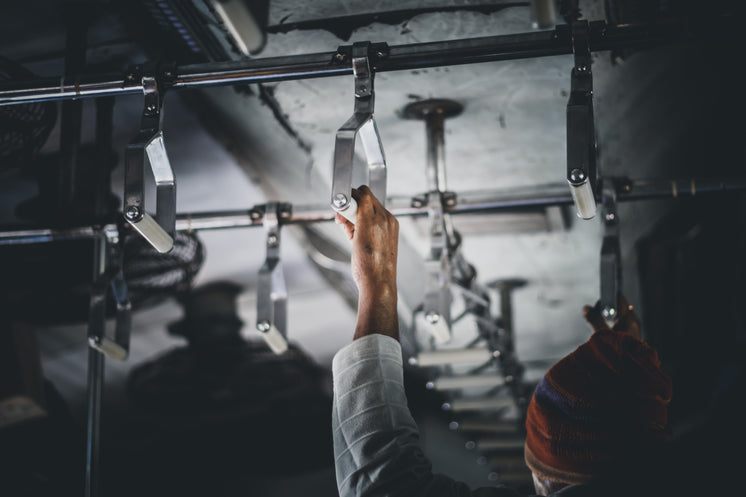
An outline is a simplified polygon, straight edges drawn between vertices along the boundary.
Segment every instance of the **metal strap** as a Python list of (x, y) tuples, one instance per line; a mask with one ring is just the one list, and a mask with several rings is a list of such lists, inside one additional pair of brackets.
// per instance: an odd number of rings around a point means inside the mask
[(611, 327), (618, 320), (618, 305), (621, 288), (621, 255), (619, 237), (619, 223), (617, 210), (615, 181), (604, 178), (602, 186), (602, 201), (604, 221), (604, 234), (601, 251), (600, 266), (600, 308), (602, 315)]
[[(173, 246), (173, 236), (175, 232), (176, 208), (176, 189), (174, 173), (169, 161), (161, 129), (162, 114), (161, 110), (162, 104), (156, 79), (151, 75), (143, 75), (142, 80), (144, 96), (144, 107), (140, 132), (127, 146), (125, 154), (125, 176), (124, 217), (135, 229), (144, 238), (157, 250), (162, 253), (170, 251)], [(156, 210), (155, 219), (145, 211), (144, 178), (145, 161), (146, 157), (154, 176), (156, 188)]]
[(370, 42), (354, 43), (352, 49), (352, 64), (355, 81), (355, 96), (354, 113), (337, 131), (335, 138), (331, 204), (334, 210), (341, 213), (354, 222), (354, 212), (345, 214), (348, 208), (356, 211), (356, 205), (351, 196), (356, 138), (360, 137), (366, 158), (367, 168), (367, 183), (376, 198), (384, 205), (386, 200), (386, 167), (384, 151), (373, 115), (375, 98), (373, 85), (374, 75), (371, 69), (368, 56)]
[(567, 177), (579, 217), (589, 219), (595, 217), (596, 209), (594, 190), (596, 178), (596, 145), (593, 109), (593, 84), (591, 66), (592, 61), (589, 43), (589, 25), (587, 21), (575, 21), (572, 26), (572, 40), (574, 56), (574, 66), (571, 73), (571, 90), (566, 112), (567, 126)]
[[(90, 300), (88, 336), (89, 345), (112, 359), (125, 360), (129, 354), (131, 325), (131, 306), (122, 270), (122, 253), (119, 241), (119, 233), (115, 230), (107, 230), (104, 234), (95, 240), (96, 245), (94, 257), (95, 271)], [(106, 335), (107, 296), (110, 289), (116, 305), (115, 331), (112, 339)]]
[(257, 329), (273, 351), (279, 354), (287, 350), (288, 346), (286, 336), (286, 316), (287, 292), (283, 269), (280, 259), (280, 213), (281, 209), (278, 203), (271, 202), (264, 205), (263, 224), (267, 234), (266, 243), (266, 255), (265, 262), (259, 270), (257, 296)]
[(423, 310), (426, 323), (428, 330), (438, 343), (448, 342), (451, 337), (451, 317), (452, 297), (451, 288), (453, 267), (449, 252), (449, 240), (446, 219), (447, 214), (443, 213), (443, 199), (440, 192), (430, 192), (428, 196), (428, 216), (430, 223), (430, 250), (424, 262), (425, 276)]

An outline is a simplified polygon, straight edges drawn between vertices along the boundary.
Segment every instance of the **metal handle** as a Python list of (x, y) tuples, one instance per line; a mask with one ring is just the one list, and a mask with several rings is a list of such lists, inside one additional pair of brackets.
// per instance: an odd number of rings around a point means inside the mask
[(357, 206), (351, 195), (356, 139), (359, 137), (363, 147), (367, 165), (367, 183), (378, 200), (384, 205), (386, 201), (386, 166), (385, 157), (378, 130), (373, 116), (374, 106), (373, 74), (368, 60), (369, 42), (354, 43), (352, 50), (352, 63), (355, 82), (355, 99), (354, 114), (338, 130), (335, 136), (335, 146), (334, 150), (331, 204), (332, 208), (354, 223), (356, 219)]
[(621, 289), (621, 254), (619, 238), (619, 224), (616, 201), (616, 189), (614, 180), (604, 178), (602, 186), (602, 201), (604, 221), (604, 235), (602, 243), (600, 262), (600, 306), (601, 314), (611, 327), (618, 319), (619, 296)]
[(266, 244), (266, 259), (259, 272), (257, 294), (257, 330), (261, 332), (262, 337), (273, 352), (280, 354), (289, 349), (286, 337), (287, 299), (287, 292), (283, 269), (280, 259), (280, 243), (279, 206), (275, 201), (264, 205), (263, 225), (267, 233)]
[[(96, 240), (94, 256), (96, 269), (90, 297), (88, 339), (89, 345), (112, 359), (125, 360), (129, 353), (131, 326), (131, 307), (121, 267), (121, 252), (118, 246), (119, 239), (118, 234), (107, 232)], [(110, 338), (106, 336), (107, 293), (110, 288), (116, 304), (116, 314), (114, 336)]]
[(567, 180), (570, 186), (578, 217), (585, 219), (592, 219), (596, 213), (596, 204), (594, 192), (596, 177), (596, 144), (593, 108), (593, 84), (591, 68), (591, 54), (588, 42), (589, 34), (589, 25), (587, 21), (575, 21), (572, 26), (572, 36), (574, 56), (574, 66), (571, 73), (571, 90), (566, 112), (567, 134)]
[(476, 388), (485, 387), (490, 388), (499, 387), (505, 385), (505, 380), (496, 374), (489, 375), (483, 374), (477, 375), (468, 375), (449, 377), (440, 377), (426, 383), (426, 388), (439, 391), (450, 390), (456, 390), (468, 388)]
[[(173, 249), (173, 235), (175, 231), (176, 211), (176, 189), (174, 173), (167, 154), (161, 128), (161, 103), (155, 78), (147, 76), (142, 78), (145, 97), (145, 105), (142, 118), (141, 130), (127, 147), (125, 155), (125, 179), (124, 216), (134, 229), (160, 253), (165, 253)], [(154, 177), (156, 188), (156, 210), (155, 219), (145, 211), (144, 174), (146, 158)]]
[(454, 399), (450, 402), (444, 404), (443, 409), (455, 412), (492, 410), (501, 410), (514, 406), (514, 402), (512, 398), (503, 398), (487, 397), (485, 398), (479, 398), (475, 399), (461, 398)]
[(472, 348), (468, 349), (445, 349), (426, 351), (421, 352), (408, 360), (410, 364), (424, 367), (427, 366), (433, 366), (446, 365), (458, 363), (484, 363), (492, 360), (495, 356), (493, 352), (486, 348)]

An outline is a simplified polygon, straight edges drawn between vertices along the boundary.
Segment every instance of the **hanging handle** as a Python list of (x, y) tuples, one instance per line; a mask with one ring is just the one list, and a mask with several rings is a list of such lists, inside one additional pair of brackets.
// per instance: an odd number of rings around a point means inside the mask
[[(111, 358), (122, 361), (128, 357), (130, 344), (131, 320), (131, 306), (122, 270), (122, 258), (118, 232), (108, 231), (97, 239), (94, 254), (96, 270), (92, 287), (89, 309), (88, 341), (90, 346)], [(110, 288), (116, 304), (116, 312), (114, 336), (110, 339), (106, 334), (107, 293)]]
[(592, 63), (589, 42), (589, 25), (587, 21), (575, 21), (572, 26), (572, 40), (574, 55), (574, 65), (571, 75), (571, 90), (566, 113), (567, 131), (567, 178), (578, 216), (584, 219), (592, 219), (596, 213), (594, 186), (596, 178), (596, 145), (593, 108), (593, 84), (591, 68)]
[(386, 198), (386, 168), (385, 157), (378, 130), (373, 115), (375, 98), (373, 86), (374, 75), (371, 69), (368, 56), (370, 47), (370, 42), (359, 42), (352, 45), (352, 65), (355, 82), (355, 97), (354, 114), (338, 130), (335, 137), (335, 146), (333, 160), (333, 171), (331, 204), (332, 208), (353, 223), (356, 223), (357, 204), (351, 194), (356, 140), (359, 135), (362, 144), (367, 164), (367, 183), (378, 200), (385, 206)]
[(425, 276), (423, 310), (426, 328), (438, 344), (447, 343), (451, 338), (451, 309), (453, 296), (451, 292), (452, 262), (449, 257), (447, 232), (445, 222), (441, 196), (434, 193), (428, 194), (428, 216), (430, 220), (430, 250), (424, 262)]
[[(169, 252), (173, 247), (173, 236), (175, 232), (176, 208), (176, 189), (174, 173), (168, 158), (161, 128), (161, 101), (156, 80), (151, 76), (143, 76), (144, 106), (140, 132), (127, 146), (125, 154), (125, 178), (124, 217), (133, 228), (160, 253)], [(149, 164), (155, 180), (156, 190), (156, 210), (155, 219), (145, 211), (144, 174), (146, 159)]]
[(615, 181), (604, 178), (602, 185), (602, 200), (604, 227), (604, 235), (602, 243), (600, 262), (600, 299), (599, 306), (602, 316), (610, 327), (618, 320), (619, 300), (621, 288), (621, 255), (619, 237), (619, 223), (617, 209)]
[(271, 350), (277, 354), (285, 352), (288, 348), (288, 343), (286, 337), (286, 318), (287, 292), (283, 269), (280, 259), (280, 233), (279, 216), (280, 208), (277, 202), (270, 202), (264, 206), (263, 225), (267, 234), (266, 241), (266, 259), (259, 272), (257, 295), (257, 323), (256, 327)]

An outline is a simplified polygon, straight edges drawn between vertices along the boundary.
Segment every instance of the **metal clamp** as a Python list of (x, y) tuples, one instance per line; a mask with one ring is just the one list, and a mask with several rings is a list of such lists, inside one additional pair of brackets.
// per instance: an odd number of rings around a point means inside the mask
[[(167, 155), (161, 128), (162, 116), (162, 101), (155, 76), (143, 75), (142, 80), (144, 96), (144, 107), (140, 132), (127, 146), (125, 156), (124, 216), (127, 222), (161, 254), (172, 250), (176, 216), (176, 189), (174, 173)], [(149, 163), (155, 180), (156, 190), (156, 213), (154, 219), (145, 211), (144, 172), (146, 157)]]
[[(95, 271), (90, 301), (89, 314), (88, 339), (89, 345), (112, 359), (125, 360), (129, 353), (131, 325), (131, 306), (122, 270), (122, 254), (118, 231), (114, 229), (109, 229), (95, 241), (94, 256)], [(110, 338), (106, 336), (107, 296), (109, 288), (116, 304), (116, 312), (114, 336)]]
[(286, 315), (287, 292), (283, 269), (280, 259), (280, 225), (279, 220), (281, 208), (277, 202), (271, 202), (264, 205), (263, 224), (267, 234), (266, 243), (266, 255), (265, 262), (259, 270), (257, 296), (257, 329), (273, 352), (280, 354), (288, 350), (288, 343), (286, 337)]
[(351, 196), (356, 137), (360, 136), (367, 162), (367, 183), (378, 200), (384, 205), (386, 200), (386, 168), (385, 157), (373, 115), (375, 98), (373, 86), (374, 75), (369, 62), (370, 42), (359, 42), (352, 45), (352, 65), (355, 82), (355, 95), (354, 114), (338, 130), (335, 137), (331, 205), (333, 209), (354, 223), (356, 219), (357, 203)]
[(584, 219), (592, 219), (596, 213), (596, 204), (594, 190), (596, 178), (596, 141), (594, 128), (592, 63), (589, 42), (589, 23), (584, 20), (572, 23), (572, 40), (574, 56), (574, 65), (571, 75), (571, 90), (566, 112), (567, 128), (567, 177), (578, 216)]
[(611, 327), (617, 321), (619, 300), (621, 288), (621, 255), (619, 237), (619, 225), (616, 198), (616, 187), (614, 181), (605, 178), (602, 183), (602, 201), (604, 221), (604, 235), (602, 243), (600, 262), (600, 300), (599, 305), (602, 316)]

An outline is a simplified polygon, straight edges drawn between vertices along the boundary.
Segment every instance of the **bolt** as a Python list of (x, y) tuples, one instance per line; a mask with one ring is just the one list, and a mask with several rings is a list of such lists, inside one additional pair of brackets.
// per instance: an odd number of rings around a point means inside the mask
[(269, 234), (267, 240), (268, 245), (272, 247), (276, 246), (278, 243), (278, 238), (276, 234)]
[(576, 169), (571, 170), (569, 178), (571, 182), (575, 184), (579, 184), (585, 181), (586, 177), (585, 173), (582, 169), (578, 168), (574, 168)]
[(435, 383), (431, 381), (428, 381), (426, 384), (426, 389), (431, 390), (435, 388)]
[(465, 444), (466, 451), (467, 450), (474, 450), (476, 447), (476, 443), (473, 441), (467, 441)]
[(604, 318), (608, 319), (612, 319), (616, 317), (617, 314), (617, 310), (613, 307), (609, 306), (605, 306), (601, 311)]
[(253, 209), (249, 211), (249, 215), (252, 220), (257, 220), (261, 218), (262, 217), (262, 213), (257, 210)]
[(446, 205), (451, 207), (455, 205), (456, 203), (456, 202), (455, 198), (451, 197), (450, 197), (446, 199)]
[(606, 221), (614, 221), (615, 219), (615, 214), (613, 213), (607, 213), (605, 217)]
[(431, 324), (435, 324), (439, 322), (441, 318), (441, 316), (437, 313), (430, 311), (432, 312), (428, 312), (425, 316), (426, 321)]
[(368, 91), (368, 90), (367, 86), (361, 86), (360, 89), (360, 91), (364, 93)]
[(333, 203), (334, 207), (340, 209), (348, 204), (348, 200), (345, 194), (339, 193), (333, 197)]
[(258, 322), (256, 326), (257, 330), (264, 333), (268, 332), (270, 329), (270, 324), (268, 321), (264, 320), (265, 321)]
[(446, 411), (451, 410), (451, 404), (447, 402), (446, 402), (441, 405), (441, 409)]
[(424, 203), (424, 202), (422, 199), (418, 198), (413, 198), (411, 202), (412, 207), (415, 208), (419, 208), (423, 207)]
[(131, 221), (135, 221), (141, 217), (141, 212), (139, 207), (135, 206), (128, 206), (125, 212), (125, 217)]
[(338, 53), (335, 55), (335, 59), (340, 62), (344, 62), (346, 58), (346, 56), (342, 53)]
[(458, 430), (460, 426), (458, 421), (451, 421), (449, 424), (449, 429), (452, 430)]

